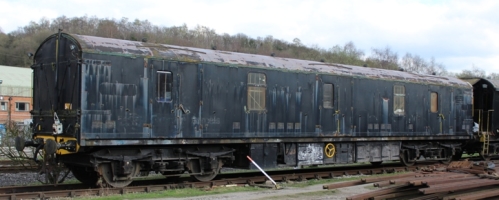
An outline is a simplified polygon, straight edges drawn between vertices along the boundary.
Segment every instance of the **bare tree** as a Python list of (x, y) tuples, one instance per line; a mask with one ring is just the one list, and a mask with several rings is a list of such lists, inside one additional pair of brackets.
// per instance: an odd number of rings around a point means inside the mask
[(462, 70), (462, 72), (461, 73), (457, 73), (456, 76), (459, 78), (486, 78), (486, 72), (482, 69), (481, 69), (473, 64), (471, 70)]
[(303, 46), (303, 44), (302, 44), (300, 39), (298, 38), (294, 38), (293, 41), (294, 45), (299, 46)]
[(107, 20), (102, 20), (98, 23), (96, 35), (99, 36), (104, 37), (115, 38), (119, 38), (122, 34), (119, 33), (119, 31), (118, 26), (117, 26), (115, 21), (106, 19)]
[(23, 139), (21, 140), (26, 140), (30, 139), (31, 133), (29, 129), (24, 127), (18, 126), (15, 121), (11, 121), (10, 123), (6, 123), (6, 128), (4, 133), (0, 133), (5, 137), (0, 137), (0, 157), (6, 158), (12, 161), (17, 165), (22, 166), (26, 168), (31, 168), (37, 164), (32, 160), (34, 153), (31, 148), (25, 150), (27, 151), (17, 151), (15, 148), (15, 138), (18, 137)]
[(372, 53), (366, 60), (366, 61), (370, 67), (380, 68), (385, 69), (399, 69), (398, 62), (398, 56), (396, 52), (392, 52), (392, 50), (388, 46), (383, 49), (378, 49), (374, 48), (372, 49)]
[(435, 59), (432, 57), (429, 62), (417, 55), (413, 55), (409, 53), (406, 53), (399, 63), (399, 66), (405, 71), (421, 74), (446, 76), (450, 75), (445, 68), (445, 67), (442, 63), (437, 63)]
[(153, 25), (147, 20), (136, 19), (130, 22), (128, 18), (114, 19), (100, 19), (94, 16), (90, 17), (86, 16), (69, 18), (64, 15), (52, 20), (43, 17), (37, 22), (32, 22), (8, 34), (3, 34), (0, 28), (0, 64), (15, 66), (30, 66), (24, 55), (28, 52), (34, 52), (39, 44), (50, 34), (56, 33), (58, 29), (64, 29), (64, 32), (88, 35), (92, 35), (138, 41), (146, 37), (148, 42), (197, 47), (257, 54), (311, 60), (318, 60), (343, 64), (365, 66), (389, 69), (397, 69), (401, 67), (408, 71), (420, 73), (437, 73), (445, 72), (444, 66), (432, 60), (426, 61), (418, 56), (406, 54), (399, 64), (397, 54), (388, 47), (381, 49), (372, 49), (372, 54), (364, 60), (364, 51), (357, 48), (352, 41), (342, 45), (336, 45), (329, 49), (322, 48), (317, 45), (305, 46), (299, 38), (295, 38), (290, 42), (274, 38), (270, 36), (253, 38), (241, 33), (235, 35), (223, 34), (217, 34), (215, 30), (205, 26), (199, 25), (190, 30), (185, 23), (179, 26), (166, 27)]
[(417, 55), (413, 56), (412, 54), (408, 53), (406, 53), (402, 59), (401, 58), (400, 65), (401, 67), (404, 71), (416, 73), (422, 73), (420, 74), (426, 73), (427, 63), (425, 60)]
[(436, 62), (434, 57), (433, 56), (430, 60), (428, 68), (428, 74), (437, 75), (441, 75), (443, 76), (447, 74), (447, 72), (443, 64), (439, 63)]
[(9, 39), (8, 35), (7, 35), (2, 32), (0, 32), (0, 64), (6, 64), (8, 61), (8, 57), (9, 53), (8, 49), (9, 45)]
[(488, 79), (499, 80), (499, 73), (492, 73), (487, 76)]
[(364, 52), (361, 50), (356, 48), (355, 44), (351, 41), (349, 42), (348, 42), (343, 46), (336, 45), (328, 50), (329, 51), (325, 51), (325, 57), (328, 61), (336, 63), (354, 65), (362, 65), (366, 62), (361, 58), (364, 56)]
[(51, 29), (55, 31), (59, 30), (57, 29), (67, 30), (71, 30), (70, 28), (71, 26), (70, 19), (63, 15), (53, 20), (51, 25)]

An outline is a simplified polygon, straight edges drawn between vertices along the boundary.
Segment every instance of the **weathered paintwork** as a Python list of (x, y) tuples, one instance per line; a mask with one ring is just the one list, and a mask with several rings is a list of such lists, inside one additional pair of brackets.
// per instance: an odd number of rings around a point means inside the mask
[(489, 152), (499, 152), (499, 124), (497, 119), (499, 119), (499, 80), (476, 78), (472, 79), (464, 79), (473, 85), (473, 91), (474, 105), (473, 110), (473, 121), (478, 125), (476, 130), (481, 142), (485, 141), (485, 135), (490, 135), (487, 137), (490, 143), (489, 145)]
[[(469, 135), (471, 124), (469, 119), (471, 100), (471, 88), (467, 82), (452, 78), (419, 75), (405, 72), (274, 57), (138, 42), (88, 36), (62, 34), (60, 43), (52, 36), (43, 43), (35, 56), (35, 108), (33, 112), (38, 133), (50, 133), (53, 121), (47, 119), (55, 110), (63, 121), (65, 133), (78, 138), (82, 146), (132, 144), (172, 144), (177, 142), (163, 139), (226, 138), (316, 138), (320, 141), (329, 141), (328, 137), (335, 137), (337, 141), (349, 141), (361, 139), (377, 141), (382, 137), (392, 138), (431, 137), (438, 135)], [(247, 111), (248, 73), (259, 73), (265, 75), (265, 109), (260, 111)], [(167, 101), (157, 101), (158, 71), (166, 71), (171, 74), (171, 99)], [(402, 85), (405, 89), (405, 112), (402, 116), (393, 113), (393, 85)], [(327, 83), (334, 85), (332, 108), (323, 108), (323, 85)], [(429, 113), (429, 92), (439, 93), (438, 105), (440, 109), (435, 113)], [(56, 50), (61, 55), (53, 58)], [(130, 139), (143, 139), (136, 142)]]
[[(41, 44), (34, 58), (34, 92), (33, 129), (36, 138), (63, 136), (77, 140), (80, 154), (64, 157), (66, 163), (78, 165), (96, 165), (110, 161), (121, 162), (119, 154), (148, 166), (151, 162), (150, 170), (169, 172), (187, 168), (198, 174), (206, 170), (216, 170), (216, 159), (200, 155), (215, 155), (235, 167), (251, 167), (245, 156), (250, 155), (265, 167), (274, 167), (279, 164), (292, 165), (306, 165), (397, 160), (402, 149), (413, 159), (421, 154), (444, 159), (472, 137), (472, 88), (470, 84), (455, 78), (421, 75), (406, 72), (301, 60), (141, 42), (59, 33), (50, 37)], [(62, 135), (53, 132), (56, 113), (62, 125)], [(337, 149), (333, 155), (324, 154), (326, 144), (333, 144)], [(176, 160), (169, 163), (174, 168), (166, 169), (162, 159)], [(204, 159), (210, 160), (210, 167), (203, 168)], [(404, 103), (402, 107), (395, 106), (395, 99)], [(77, 161), (82, 154), (89, 161)]]
[(347, 76), (389, 80), (437, 85), (445, 85), (457, 87), (470, 87), (465, 82), (453, 77), (445, 77), (417, 74), (398, 71), (348, 65), (328, 63), (287, 58), (230, 52), (162, 44), (154, 44), (135, 41), (131, 41), (82, 35), (71, 35), (81, 43), (84, 52), (125, 56), (134, 57), (142, 57), (163, 59), (190, 62), (204, 62), (215, 63), (219, 65), (231, 65), (244, 67), (277, 69), (287, 71), (297, 71), (316, 74), (318, 73)]
[(168, 139), (146, 140), (127, 140), (103, 139), (87, 141), (87, 145), (92, 146), (115, 146), (128, 145), (132, 146), (151, 145), (171, 145), (178, 144), (182, 145), (189, 144), (235, 144), (258, 143), (286, 143), (301, 142), (305, 143), (324, 142), (364, 142), (368, 141), (375, 142), (380, 142), (403, 141), (412, 140), (416, 141), (421, 140), (431, 140), (435, 141), (448, 140), (470, 140), (470, 135), (455, 136), (443, 135), (441, 136), (427, 136), (405, 137), (351, 137), (339, 136), (317, 137), (309, 136), (311, 137), (304, 136), (300, 138), (293, 137), (291, 138), (283, 138), (280, 136), (266, 138), (238, 139), (223, 139), (214, 138), (192, 139)]

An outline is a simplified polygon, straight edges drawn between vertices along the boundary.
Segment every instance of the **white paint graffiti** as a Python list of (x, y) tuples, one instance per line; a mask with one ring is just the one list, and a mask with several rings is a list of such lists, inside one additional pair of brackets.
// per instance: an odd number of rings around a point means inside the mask
[(324, 155), (323, 148), (323, 144), (321, 143), (308, 143), (306, 144), (299, 144), (298, 147), (298, 165), (306, 165), (323, 164), (323, 153)]
[[(194, 124), (204, 124), (202, 125), (208, 124), (213, 125), (217, 125), (221, 124), (220, 118), (216, 117), (202, 118), (200, 121), (199, 118), (193, 117), (192, 118), (192, 123)], [(200, 122), (201, 120), (201, 123)]]

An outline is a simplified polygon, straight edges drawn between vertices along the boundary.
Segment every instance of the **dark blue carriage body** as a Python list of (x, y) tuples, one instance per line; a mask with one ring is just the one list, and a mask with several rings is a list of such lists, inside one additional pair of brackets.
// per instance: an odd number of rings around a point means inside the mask
[(279, 144), (290, 145), (335, 143), (339, 145), (346, 144), (348, 149), (357, 149), (348, 155), (360, 158), (362, 148), (358, 147), (372, 142), (382, 144), (391, 141), (397, 151), (403, 141), (462, 141), (470, 139), (472, 124), (472, 86), (456, 78), (421, 75), (406, 72), (257, 55), (140, 42), (61, 33), (48, 38), (40, 47), (35, 56), (34, 72), (35, 76), (33, 117), (35, 135), (51, 135), (54, 122), (51, 116), (54, 112), (58, 114), (64, 131), (61, 135), (75, 137), (81, 147), (106, 147), (216, 144)]
[[(33, 130), (35, 139), (57, 141), (62, 161), (74, 165), (89, 166), (94, 158), (102, 159), (96, 165), (109, 162), (117, 155), (128, 155), (142, 165), (142, 170), (183, 172), (184, 167), (196, 173), (203, 173), (203, 159), (210, 155), (224, 155), (219, 158), (227, 165), (246, 168), (250, 166), (245, 155), (250, 155), (265, 167), (274, 167), (280, 164), (295, 166), (301, 165), (396, 160), (403, 154), (408, 162), (417, 159), (422, 155), (440, 160), (448, 160), (457, 152), (462, 152), (465, 145), (472, 137), (472, 85), (456, 78), (421, 75), (406, 72), (371, 68), (205, 49), (58, 33), (51, 36), (42, 43), (34, 56)], [(148, 166), (147, 163), (162, 162), (165, 157), (173, 159), (181, 156), (186, 159), (169, 165), (180, 167), (173, 169), (163, 169), (160, 164)], [(216, 170), (218, 165), (204, 166), (208, 170)], [(81, 154), (88, 160), (79, 162)], [(198, 159), (202, 164), (193, 164)]]

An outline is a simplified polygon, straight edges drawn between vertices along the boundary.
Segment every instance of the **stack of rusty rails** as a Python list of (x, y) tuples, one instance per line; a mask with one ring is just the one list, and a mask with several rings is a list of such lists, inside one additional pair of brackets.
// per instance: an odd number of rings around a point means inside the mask
[(496, 171), (495, 163), (489, 162), (455, 161), (446, 166), (432, 166), (424, 168), (419, 171), (395, 176), (362, 179), (357, 181), (353, 181), (322, 186), (325, 189), (332, 189), (357, 185), (372, 183), (374, 187), (378, 187), (378, 189), (373, 191), (348, 197), (347, 200), (370, 199), (412, 199), (416, 200), (423, 199), (442, 199), (446, 200), (459, 199), (478, 199), (494, 197), (499, 197), (499, 193), (497, 189), (499, 184), (499, 176)]

